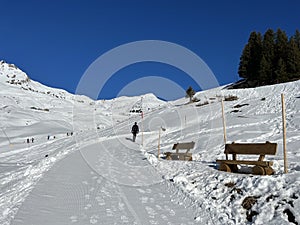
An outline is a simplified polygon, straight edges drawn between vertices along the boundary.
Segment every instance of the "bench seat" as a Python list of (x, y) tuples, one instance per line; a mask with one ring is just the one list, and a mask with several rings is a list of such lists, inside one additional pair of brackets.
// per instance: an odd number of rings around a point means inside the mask
[(221, 163), (233, 164), (240, 165), (250, 165), (267, 166), (273, 166), (273, 162), (271, 161), (260, 161), (244, 160), (216, 160), (216, 162), (220, 164)]

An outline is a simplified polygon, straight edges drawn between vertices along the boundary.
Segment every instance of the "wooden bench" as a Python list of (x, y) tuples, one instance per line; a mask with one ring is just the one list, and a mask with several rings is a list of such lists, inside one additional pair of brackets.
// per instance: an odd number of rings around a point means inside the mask
[[(226, 144), (224, 152), (226, 156), (226, 160), (215, 160), (219, 165), (220, 163), (219, 170), (223, 171), (232, 172), (238, 172), (237, 165), (255, 165), (252, 169), (252, 173), (258, 175), (270, 175), (274, 173), (274, 171), (271, 166), (273, 165), (273, 161), (264, 161), (265, 155), (275, 155), (277, 151), (277, 143), (272, 143), (268, 142), (264, 143), (233, 143), (231, 144)], [(257, 161), (251, 160), (238, 160), (236, 155), (258, 155), (259, 157)], [(228, 158), (228, 154), (232, 154), (232, 158), (230, 161)]]
[[(195, 147), (195, 142), (187, 142), (185, 143), (177, 143), (173, 145), (172, 150), (176, 150), (176, 152), (169, 152), (165, 153), (166, 155), (166, 159), (169, 160), (177, 160), (192, 161), (192, 153), (188, 152)], [(185, 152), (180, 152), (180, 150), (185, 150)]]

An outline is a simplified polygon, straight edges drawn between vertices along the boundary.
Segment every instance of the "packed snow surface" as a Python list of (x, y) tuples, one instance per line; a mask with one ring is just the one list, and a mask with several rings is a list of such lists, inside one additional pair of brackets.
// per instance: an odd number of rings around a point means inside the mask
[[(53, 224), (275, 224), (300, 224), (300, 131), (300, 81), (250, 89), (228, 90), (222, 87), (197, 93), (198, 102), (187, 104), (188, 99), (184, 98), (170, 102), (164, 102), (158, 99), (152, 94), (134, 97), (120, 97), (115, 99), (94, 101), (84, 96), (73, 95), (63, 90), (51, 88), (31, 80), (26, 74), (15, 66), (1, 61), (0, 68), (0, 224)], [(245, 173), (230, 173), (219, 171), (215, 159), (225, 159), (221, 102), (224, 98), (231, 101), (224, 101), (227, 142), (248, 143), (262, 143), (269, 141), (279, 144), (275, 156), (266, 156), (266, 160), (274, 161), (275, 175), (261, 176), (249, 174), (249, 169), (244, 166), (239, 169)], [(165, 161), (163, 153), (170, 151), (174, 143), (195, 141), (195, 147), (192, 151), (194, 161)], [(284, 173), (281, 93), (285, 96), (287, 128), (287, 151), (288, 173)], [(137, 121), (140, 128), (136, 143), (132, 142), (131, 127)], [(257, 160), (258, 156), (238, 156), (241, 158)], [(161, 152), (158, 158), (158, 144)]]

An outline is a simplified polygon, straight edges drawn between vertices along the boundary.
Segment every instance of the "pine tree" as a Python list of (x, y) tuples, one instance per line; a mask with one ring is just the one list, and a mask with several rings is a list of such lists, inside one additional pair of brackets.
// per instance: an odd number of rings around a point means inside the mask
[(284, 60), (281, 58), (279, 58), (277, 66), (275, 72), (277, 78), (277, 82), (280, 83), (288, 81), (288, 75), (286, 70), (286, 66)]
[(279, 60), (279, 58), (286, 59), (287, 54), (288, 38), (285, 32), (280, 29), (278, 29), (276, 33), (275, 44), (275, 53)]
[(286, 62), (288, 76), (291, 80), (293, 79), (300, 78), (300, 50), (297, 45), (295, 41), (295, 37), (291, 37), (288, 44), (287, 55), (287, 64)]
[(250, 58), (248, 70), (248, 74), (249, 80), (258, 80), (259, 68), (262, 55), (262, 40), (261, 35), (260, 33), (252, 32), (252, 33), (250, 36), (249, 43), (251, 48), (250, 51)]
[[(276, 68), (277, 71), (279, 69), (277, 68), (283, 65), (279, 65), (280, 63), (286, 65), (287, 61), (287, 52), (288, 42), (288, 38), (285, 32), (280, 29), (278, 29), (276, 33), (275, 44), (275, 58), (273, 68)], [(279, 62), (280, 58), (283, 62)], [(275, 77), (278, 79), (279, 79), (279, 77)], [(274, 73), (277, 74), (278, 76), (278, 73)]]
[(262, 40), (261, 35), (260, 33), (252, 32), (250, 35), (248, 42), (244, 49), (241, 57), (240, 58), (239, 70), (238, 72), (241, 78), (247, 78), (250, 80), (257, 80), (258, 75), (259, 71), (259, 66), (262, 54), (261, 55), (262, 45)]
[(250, 58), (250, 47), (249, 43), (247, 44), (246, 44), (243, 50), (242, 54), (240, 58), (239, 68), (238, 69), (238, 73), (241, 78), (248, 78), (248, 70)]
[(296, 55), (297, 55), (296, 58), (297, 64), (296, 62), (297, 67), (296, 65), (297, 69), (296, 69), (297, 71), (296, 73), (298, 74), (292, 79), (300, 79), (300, 57), (299, 59), (300, 55), (299, 57), (300, 53), (300, 34), (299, 30), (296, 30), (294, 37), (295, 43), (298, 48)]
[(300, 50), (300, 34), (299, 30), (296, 30), (294, 37), (295, 42), (299, 50)]
[(187, 98), (188, 96), (190, 98), (190, 102), (192, 102), (192, 99), (195, 94), (195, 93), (194, 89), (190, 86), (189, 87), (186, 91)]
[(268, 61), (264, 55), (263, 55), (260, 63), (260, 67), (259, 71), (258, 76), (259, 85), (263, 85), (270, 84), (270, 78), (272, 74), (272, 70), (271, 65)]
[(265, 33), (263, 38), (262, 45), (262, 59), (260, 63), (260, 74), (258, 75), (263, 76), (259, 78), (260, 82), (263, 82), (263, 84), (271, 84), (274, 78), (273, 71), (272, 67), (273, 67), (275, 55), (275, 35), (273, 30), (272, 29), (268, 29)]

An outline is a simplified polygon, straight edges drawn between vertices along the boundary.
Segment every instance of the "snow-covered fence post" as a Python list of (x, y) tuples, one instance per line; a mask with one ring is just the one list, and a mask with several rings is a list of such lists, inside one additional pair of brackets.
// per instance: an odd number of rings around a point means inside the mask
[(288, 173), (287, 157), (286, 152), (286, 113), (285, 106), (284, 95), (282, 92), (281, 96), (282, 108), (282, 118), (283, 134), (283, 146), (284, 162), (284, 172), (287, 173)]
[[(223, 128), (224, 142), (225, 146), (227, 141), (226, 128), (225, 114), (224, 112), (224, 104), (223, 97), (221, 101), (222, 109), (222, 114)], [(226, 153), (226, 160), (228, 160), (228, 156)]]

